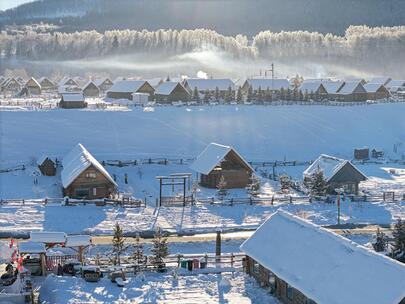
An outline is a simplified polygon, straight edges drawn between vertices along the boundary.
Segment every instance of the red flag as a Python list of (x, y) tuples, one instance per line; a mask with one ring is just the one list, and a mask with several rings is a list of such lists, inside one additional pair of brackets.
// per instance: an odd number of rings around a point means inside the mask
[(21, 256), (18, 260), (18, 262), (17, 267), (19, 271), (22, 271), (23, 269), (23, 259)]

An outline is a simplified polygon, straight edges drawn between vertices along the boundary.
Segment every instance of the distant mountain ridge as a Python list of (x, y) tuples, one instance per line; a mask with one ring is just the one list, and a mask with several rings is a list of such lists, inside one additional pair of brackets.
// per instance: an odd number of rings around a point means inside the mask
[(343, 34), (348, 25), (391, 26), (405, 24), (405, 1), (401, 0), (254, 0), (109, 0), (41, 0), (24, 4), (12, 9), (0, 12), (0, 25), (14, 24), (25, 24), (41, 22), (55, 23), (61, 26), (61, 30), (68, 32), (92, 29), (100, 31), (115, 29), (140, 29), (156, 30), (162, 28), (183, 29), (206, 28), (213, 29), (220, 33), (228, 35), (244, 34), (250, 36), (264, 30), (280, 31), (285, 30), (300, 30), (317, 31), (323, 33)]

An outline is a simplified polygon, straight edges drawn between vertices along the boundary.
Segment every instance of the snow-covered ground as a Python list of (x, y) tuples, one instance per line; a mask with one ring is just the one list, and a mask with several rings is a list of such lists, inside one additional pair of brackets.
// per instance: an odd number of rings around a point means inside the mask
[[(366, 146), (383, 150), (389, 155), (401, 157), (393, 152), (393, 146), (401, 142), (405, 145), (405, 121), (402, 116), (405, 111), (405, 102), (354, 106), (302, 106), (298, 105), (284, 106), (230, 106), (157, 107), (152, 111), (146, 111), (142, 108), (134, 108), (130, 111), (78, 110), (66, 110), (62, 109), (35, 111), (1, 111), (1, 161), (22, 161), (45, 154), (61, 157), (80, 141), (99, 159), (128, 159), (152, 157), (196, 157), (210, 141), (234, 146), (247, 160), (314, 160), (320, 153), (325, 153), (351, 159), (355, 148)], [(399, 147), (402, 154), (405, 147)]]
[(45, 303), (164, 303), (185, 303), (189, 304), (212, 303), (220, 304), (225, 303), (245, 304), (280, 303), (274, 298), (253, 279), (242, 273), (234, 273), (187, 275), (174, 278), (172, 274), (157, 274), (149, 273), (145, 274), (144, 280), (140, 277), (128, 278), (126, 286), (121, 288), (107, 278), (103, 278), (99, 283), (87, 283), (82, 278), (70, 277), (59, 277), (51, 275), (45, 280), (41, 289), (40, 299)]

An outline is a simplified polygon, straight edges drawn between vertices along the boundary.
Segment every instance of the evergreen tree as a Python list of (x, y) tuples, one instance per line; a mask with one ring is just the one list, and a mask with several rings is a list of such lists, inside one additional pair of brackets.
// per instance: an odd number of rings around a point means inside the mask
[(290, 179), (288, 175), (284, 174), (279, 177), (280, 184), (281, 190), (281, 191), (285, 191), (289, 190), (290, 186)]
[(257, 102), (260, 104), (264, 103), (263, 102), (263, 92), (261, 88), (261, 86), (259, 86), (257, 94)]
[(299, 92), (299, 100), (302, 101), (304, 100), (304, 95), (301, 89)]
[(138, 265), (143, 264), (144, 262), (144, 256), (143, 245), (140, 241), (140, 237), (138, 233), (135, 238), (135, 242), (132, 246), (133, 251), (132, 252), (132, 258), (134, 262)]
[(256, 196), (259, 194), (260, 184), (260, 180), (257, 175), (253, 174), (250, 177), (250, 184), (248, 184), (247, 189), (250, 195), (252, 196)]
[(300, 100), (299, 99), (298, 89), (296, 88), (294, 88), (292, 94), (292, 100), (296, 101)]
[(113, 261), (114, 265), (120, 265), (120, 256), (124, 253), (127, 248), (124, 242), (123, 231), (118, 222), (116, 222), (113, 233), (112, 248), (113, 257)]
[(378, 228), (376, 234), (375, 238), (375, 242), (372, 244), (375, 251), (378, 252), (382, 252), (388, 249), (388, 239), (386, 235)]
[(113, 49), (117, 49), (119, 45), (118, 39), (116, 35), (113, 37), (113, 40), (112, 45)]
[(322, 170), (318, 170), (315, 172), (310, 176), (308, 176), (304, 178), (304, 184), (312, 195), (324, 195), (326, 192), (326, 181)]
[(392, 233), (394, 241), (392, 250), (391, 257), (403, 263), (405, 263), (405, 221), (398, 219), (397, 223), (395, 224), (393, 233)]
[(192, 95), (194, 101), (199, 102), (200, 100), (199, 93), (197, 87), (194, 87), (193, 93), (193, 97)]
[(215, 89), (215, 101), (218, 102), (219, 102), (220, 94), (219, 93), (219, 89), (217, 86)]
[(286, 92), (286, 100), (289, 101), (290, 101), (292, 96), (291, 91), (291, 90), (289, 87)]
[(241, 103), (242, 101), (243, 96), (242, 95), (242, 91), (240, 86), (239, 85), (237, 92), (237, 94), (236, 99), (237, 103)]
[(265, 101), (267, 102), (271, 102), (271, 92), (268, 86), (265, 93)]
[(233, 99), (232, 89), (231, 86), (229, 86), (227, 92), (226, 91), (225, 101), (228, 103), (230, 103)]
[(284, 88), (282, 87), (280, 90), (280, 94), (279, 92), (280, 96), (280, 100), (285, 100), (286, 99), (285, 92)]
[(208, 89), (206, 89), (204, 93), (204, 103), (209, 103), (210, 99), (210, 93)]
[(247, 101), (250, 102), (252, 100), (253, 96), (253, 89), (251, 85), (250, 84), (248, 89), (247, 96)]
[(167, 242), (167, 238), (164, 234), (162, 230), (159, 228), (155, 231), (154, 237), (152, 241), (153, 244), (151, 249), (152, 257), (151, 262), (156, 265), (160, 265), (163, 263), (163, 259), (168, 256), (169, 252)]
[(225, 180), (224, 176), (221, 175), (220, 179), (217, 185), (218, 193), (220, 197), (226, 196), (227, 194), (227, 184)]
[(170, 80), (170, 76), (168, 75), (167, 74), (166, 82), (169, 82)]

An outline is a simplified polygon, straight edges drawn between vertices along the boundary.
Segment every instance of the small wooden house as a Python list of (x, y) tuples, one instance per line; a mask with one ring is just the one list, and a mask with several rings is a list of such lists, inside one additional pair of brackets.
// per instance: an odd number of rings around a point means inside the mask
[(215, 143), (210, 143), (197, 158), (190, 168), (199, 174), (199, 181), (201, 186), (211, 188), (217, 188), (221, 177), (223, 177), (228, 188), (245, 188), (250, 182), (251, 176), (254, 170), (247, 161), (243, 159), (241, 155), (233, 148), (229, 146), (226, 146)]
[(183, 85), (178, 82), (166, 81), (167, 82), (163, 82), (156, 88), (155, 95), (155, 100), (161, 103), (169, 103), (177, 101), (188, 101), (192, 98), (191, 97), (190, 93), (185, 89)]
[(103, 78), (98, 78), (93, 81), (95, 85), (99, 88), (101, 92), (105, 92), (113, 86), (113, 84), (112, 80), (107, 77)]
[(29, 94), (34, 95), (40, 95), (42, 89), (40, 84), (35, 78), (31, 77), (26, 83), (25, 86), (28, 90)]
[(335, 189), (342, 188), (346, 194), (358, 194), (359, 187), (359, 183), (366, 180), (367, 178), (364, 174), (357, 169), (350, 161), (341, 159), (328, 155), (322, 154), (303, 172), (304, 178), (311, 176), (317, 172), (322, 171), (327, 187), (327, 193), (332, 194), (336, 193)]
[(405, 303), (405, 265), (365, 247), (301, 218), (279, 209), (276, 213), (272, 214), (240, 247), (241, 251), (245, 253), (244, 269), (246, 273), (255, 278), (259, 284), (266, 288), (284, 304), (320, 304), (324, 303), (345, 304), (388, 303), (392, 304)]
[(40, 171), (42, 175), (47, 176), (54, 176), (56, 173), (56, 163), (49, 157), (45, 155), (38, 159), (37, 164)]
[(100, 94), (100, 90), (98, 86), (92, 81), (90, 81), (84, 85), (82, 89), (84, 97), (98, 97)]
[(17, 93), (21, 91), (22, 85), (14, 78), (8, 78), (4, 80), (1, 85), (1, 91), (5, 94), (13, 94)]
[(250, 86), (252, 89), (252, 93), (256, 93), (260, 90), (264, 91), (268, 89), (274, 93), (278, 93), (282, 89), (287, 90), (291, 87), (289, 81), (286, 79), (282, 79), (262, 78), (250, 78), (245, 81), (241, 87), (242, 91), (246, 93), (248, 92)]
[(337, 100), (342, 101), (366, 101), (367, 99), (367, 92), (364, 88), (363, 84), (359, 81), (346, 81), (342, 87), (337, 91), (335, 95), (333, 95)]
[(132, 100), (132, 94), (137, 92), (142, 93), (148, 93), (150, 97), (149, 96), (149, 100), (153, 100), (154, 93), (154, 89), (147, 81), (141, 80), (122, 80), (114, 83), (114, 84), (107, 92), (107, 98), (116, 99), (125, 99)]
[(70, 109), (79, 108), (86, 108), (87, 106), (83, 93), (63, 93), (60, 100), (59, 105), (60, 108)]
[(367, 99), (371, 100), (375, 100), (388, 98), (390, 97), (390, 93), (387, 88), (384, 85), (380, 84), (372, 83), (368, 83), (364, 85), (364, 87), (367, 93)]
[(300, 91), (303, 93), (311, 94), (315, 94), (317, 96), (321, 99), (326, 98), (328, 95), (328, 93), (324, 86), (322, 82), (318, 81), (303, 81), (303, 82), (298, 89), (298, 91)]
[(56, 87), (54, 83), (49, 79), (46, 77), (42, 77), (38, 79), (38, 81), (41, 86), (42, 90), (48, 90), (46, 91), (54, 90)]
[(117, 184), (106, 170), (88, 151), (82, 144), (78, 144), (64, 157), (62, 162), (63, 168), (61, 175), (64, 195), (73, 198), (78, 198), (95, 199), (109, 197), (116, 190)]
[(59, 81), (58, 86), (79, 86), (77, 82), (73, 79), (69, 77), (65, 77), (67, 76), (64, 77)]

